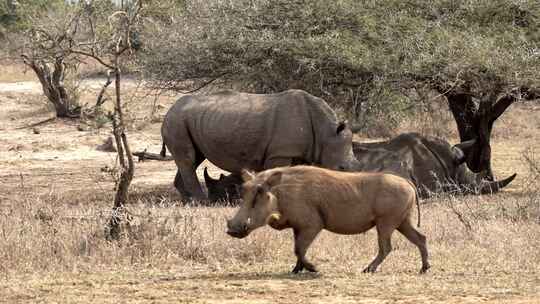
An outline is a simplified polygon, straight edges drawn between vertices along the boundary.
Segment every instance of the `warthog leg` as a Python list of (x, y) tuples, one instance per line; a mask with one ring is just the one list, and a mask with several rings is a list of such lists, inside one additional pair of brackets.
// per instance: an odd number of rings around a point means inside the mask
[(321, 230), (321, 228), (317, 227), (310, 227), (303, 229), (293, 229), (294, 233), (295, 247), (294, 251), (297, 258), (297, 263), (292, 272), (296, 274), (304, 269), (311, 272), (317, 272), (316, 267), (306, 259), (305, 255), (308, 248)]
[(407, 219), (397, 228), (407, 239), (418, 247), (421, 255), (422, 263), (422, 267), (419, 273), (425, 273), (430, 267), (428, 260), (428, 253), (426, 243), (426, 237), (415, 229), (411, 224), (409, 219)]
[(378, 267), (384, 260), (391, 251), (392, 250), (391, 241), (391, 236), (394, 230), (394, 226), (379, 222), (378, 222), (376, 226), (378, 235), (378, 242), (379, 250), (377, 255), (373, 261), (362, 271), (365, 273), (372, 273), (376, 271)]

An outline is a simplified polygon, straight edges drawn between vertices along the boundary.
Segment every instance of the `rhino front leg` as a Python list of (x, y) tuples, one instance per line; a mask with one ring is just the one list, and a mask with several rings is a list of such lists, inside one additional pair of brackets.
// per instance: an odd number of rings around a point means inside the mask
[(294, 251), (297, 258), (297, 262), (292, 272), (296, 274), (305, 269), (311, 272), (318, 272), (315, 266), (307, 260), (305, 256), (308, 248), (321, 230), (321, 228), (317, 227), (310, 227), (308, 228), (300, 229), (294, 228), (294, 235), (295, 245)]

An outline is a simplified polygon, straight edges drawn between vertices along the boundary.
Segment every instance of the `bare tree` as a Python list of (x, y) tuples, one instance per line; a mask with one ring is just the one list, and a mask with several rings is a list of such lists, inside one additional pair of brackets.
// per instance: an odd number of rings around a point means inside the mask
[(70, 69), (75, 70), (77, 66), (78, 62), (70, 53), (64, 51), (72, 46), (73, 39), (78, 33), (81, 15), (80, 11), (70, 12), (60, 20), (58, 15), (32, 16), (29, 17), (33, 25), (24, 33), (25, 41), (21, 56), (24, 63), (34, 71), (42, 86), (44, 94), (54, 107), (56, 112), (56, 117), (62, 117), (75, 118), (80, 117), (81, 111), (81, 107), (78, 105), (77, 98), (73, 91), (66, 87), (66, 76)]
[[(62, 84), (67, 59), (71, 63), (81, 62), (86, 59), (92, 59), (99, 63), (107, 71), (108, 79), (98, 97), (97, 106), (105, 102), (103, 95), (113, 76), (115, 90), (114, 111), (108, 114), (112, 120), (113, 132), (117, 148), (119, 167), (111, 218), (106, 227), (108, 239), (119, 239), (121, 231), (120, 223), (126, 216), (125, 204), (128, 200), (129, 188), (134, 175), (134, 163), (126, 132), (122, 99), (122, 67), (125, 60), (130, 58), (139, 45), (132, 42), (142, 22), (141, 13), (143, 6), (143, 0), (134, 1), (120, 9), (111, 6), (109, 0), (97, 0), (88, 2), (81, 2), (77, 5), (69, 8), (66, 12), (67, 20), (57, 20), (55, 31), (47, 31), (43, 28), (35, 27), (29, 32), (35, 36), (31, 39), (32, 47), (25, 49), (32, 51), (22, 55), (25, 61), (36, 73), (41, 81), (46, 95), (57, 108), (57, 115), (71, 117), (80, 113), (80, 109), (76, 112), (70, 107), (71, 101), (68, 94)], [(49, 66), (49, 61), (53, 63), (52, 67)]]

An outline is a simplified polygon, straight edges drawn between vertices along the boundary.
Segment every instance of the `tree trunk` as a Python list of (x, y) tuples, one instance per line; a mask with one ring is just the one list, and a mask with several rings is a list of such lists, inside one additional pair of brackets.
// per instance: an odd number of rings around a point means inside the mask
[(461, 142), (463, 142), (474, 139), (475, 143), (471, 148), (464, 151), (466, 156), (466, 162), (471, 171), (477, 173), (481, 172), (485, 174), (485, 178), (492, 181), (494, 178), (491, 166), (491, 153), (490, 138), (494, 122), (517, 98), (511, 95), (507, 95), (497, 100), (497, 96), (491, 95), (480, 101), (473, 100), (472, 96), (468, 94), (451, 92), (446, 94), (450, 109), (456, 122)]
[(80, 108), (68, 93), (64, 85), (65, 69), (64, 61), (62, 57), (57, 57), (54, 63), (52, 73), (48, 64), (40, 60), (31, 59), (24, 55), (23, 56), (23, 62), (27, 65), (34, 71), (42, 86), (44, 94), (53, 105), (55, 109), (57, 117), (77, 118), (80, 117)]
[[(116, 68), (115, 73), (115, 88), (116, 92), (115, 113), (112, 120), (113, 124), (113, 132), (117, 147), (119, 160), (121, 168), (120, 177), (116, 189), (111, 219), (108, 224), (108, 238), (115, 240), (120, 237), (121, 230), (120, 226), (122, 219), (127, 218), (124, 206), (128, 199), (129, 187), (134, 175), (134, 163), (132, 155), (125, 131), (125, 127), (121, 102), (120, 88), (121, 82), (121, 72), (119, 68)], [(118, 62), (116, 62), (116, 66), (118, 67)]]

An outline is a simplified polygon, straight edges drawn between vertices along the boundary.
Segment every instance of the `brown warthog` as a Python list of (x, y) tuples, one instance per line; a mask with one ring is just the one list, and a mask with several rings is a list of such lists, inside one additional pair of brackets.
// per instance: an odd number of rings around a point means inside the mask
[(391, 251), (391, 235), (396, 229), (419, 248), (422, 261), (421, 274), (430, 268), (425, 236), (416, 230), (411, 223), (411, 211), (416, 203), (418, 208), (418, 224), (421, 223), (416, 189), (409, 181), (396, 175), (380, 173), (348, 173), (307, 166), (296, 166), (271, 169), (255, 174), (243, 170), (242, 204), (235, 217), (227, 222), (228, 234), (234, 237), (243, 238), (256, 229), (267, 224), (276, 229), (292, 228), (294, 233), (296, 264), (292, 273), (297, 273), (304, 269), (315, 272), (315, 266), (307, 261), (305, 256), (307, 249), (322, 229), (341, 234), (355, 234), (362, 233), (376, 226), (378, 234), (379, 251), (374, 260), (365, 268), (363, 272), (375, 272), (379, 265)]
[(161, 155), (165, 155), (165, 147), (169, 149), (176, 163), (178, 169), (174, 184), (183, 197), (205, 198), (195, 172), (200, 163), (207, 159), (223, 170), (239, 173), (244, 168), (257, 171), (297, 163), (319, 165), (326, 168), (348, 170), (354, 169), (357, 163), (352, 150), (352, 133), (346, 123), (338, 121), (335, 113), (324, 100), (300, 90), (290, 90), (274, 94), (251, 94), (226, 91), (208, 95), (187, 95), (180, 98), (166, 114), (162, 127), (163, 147)]

